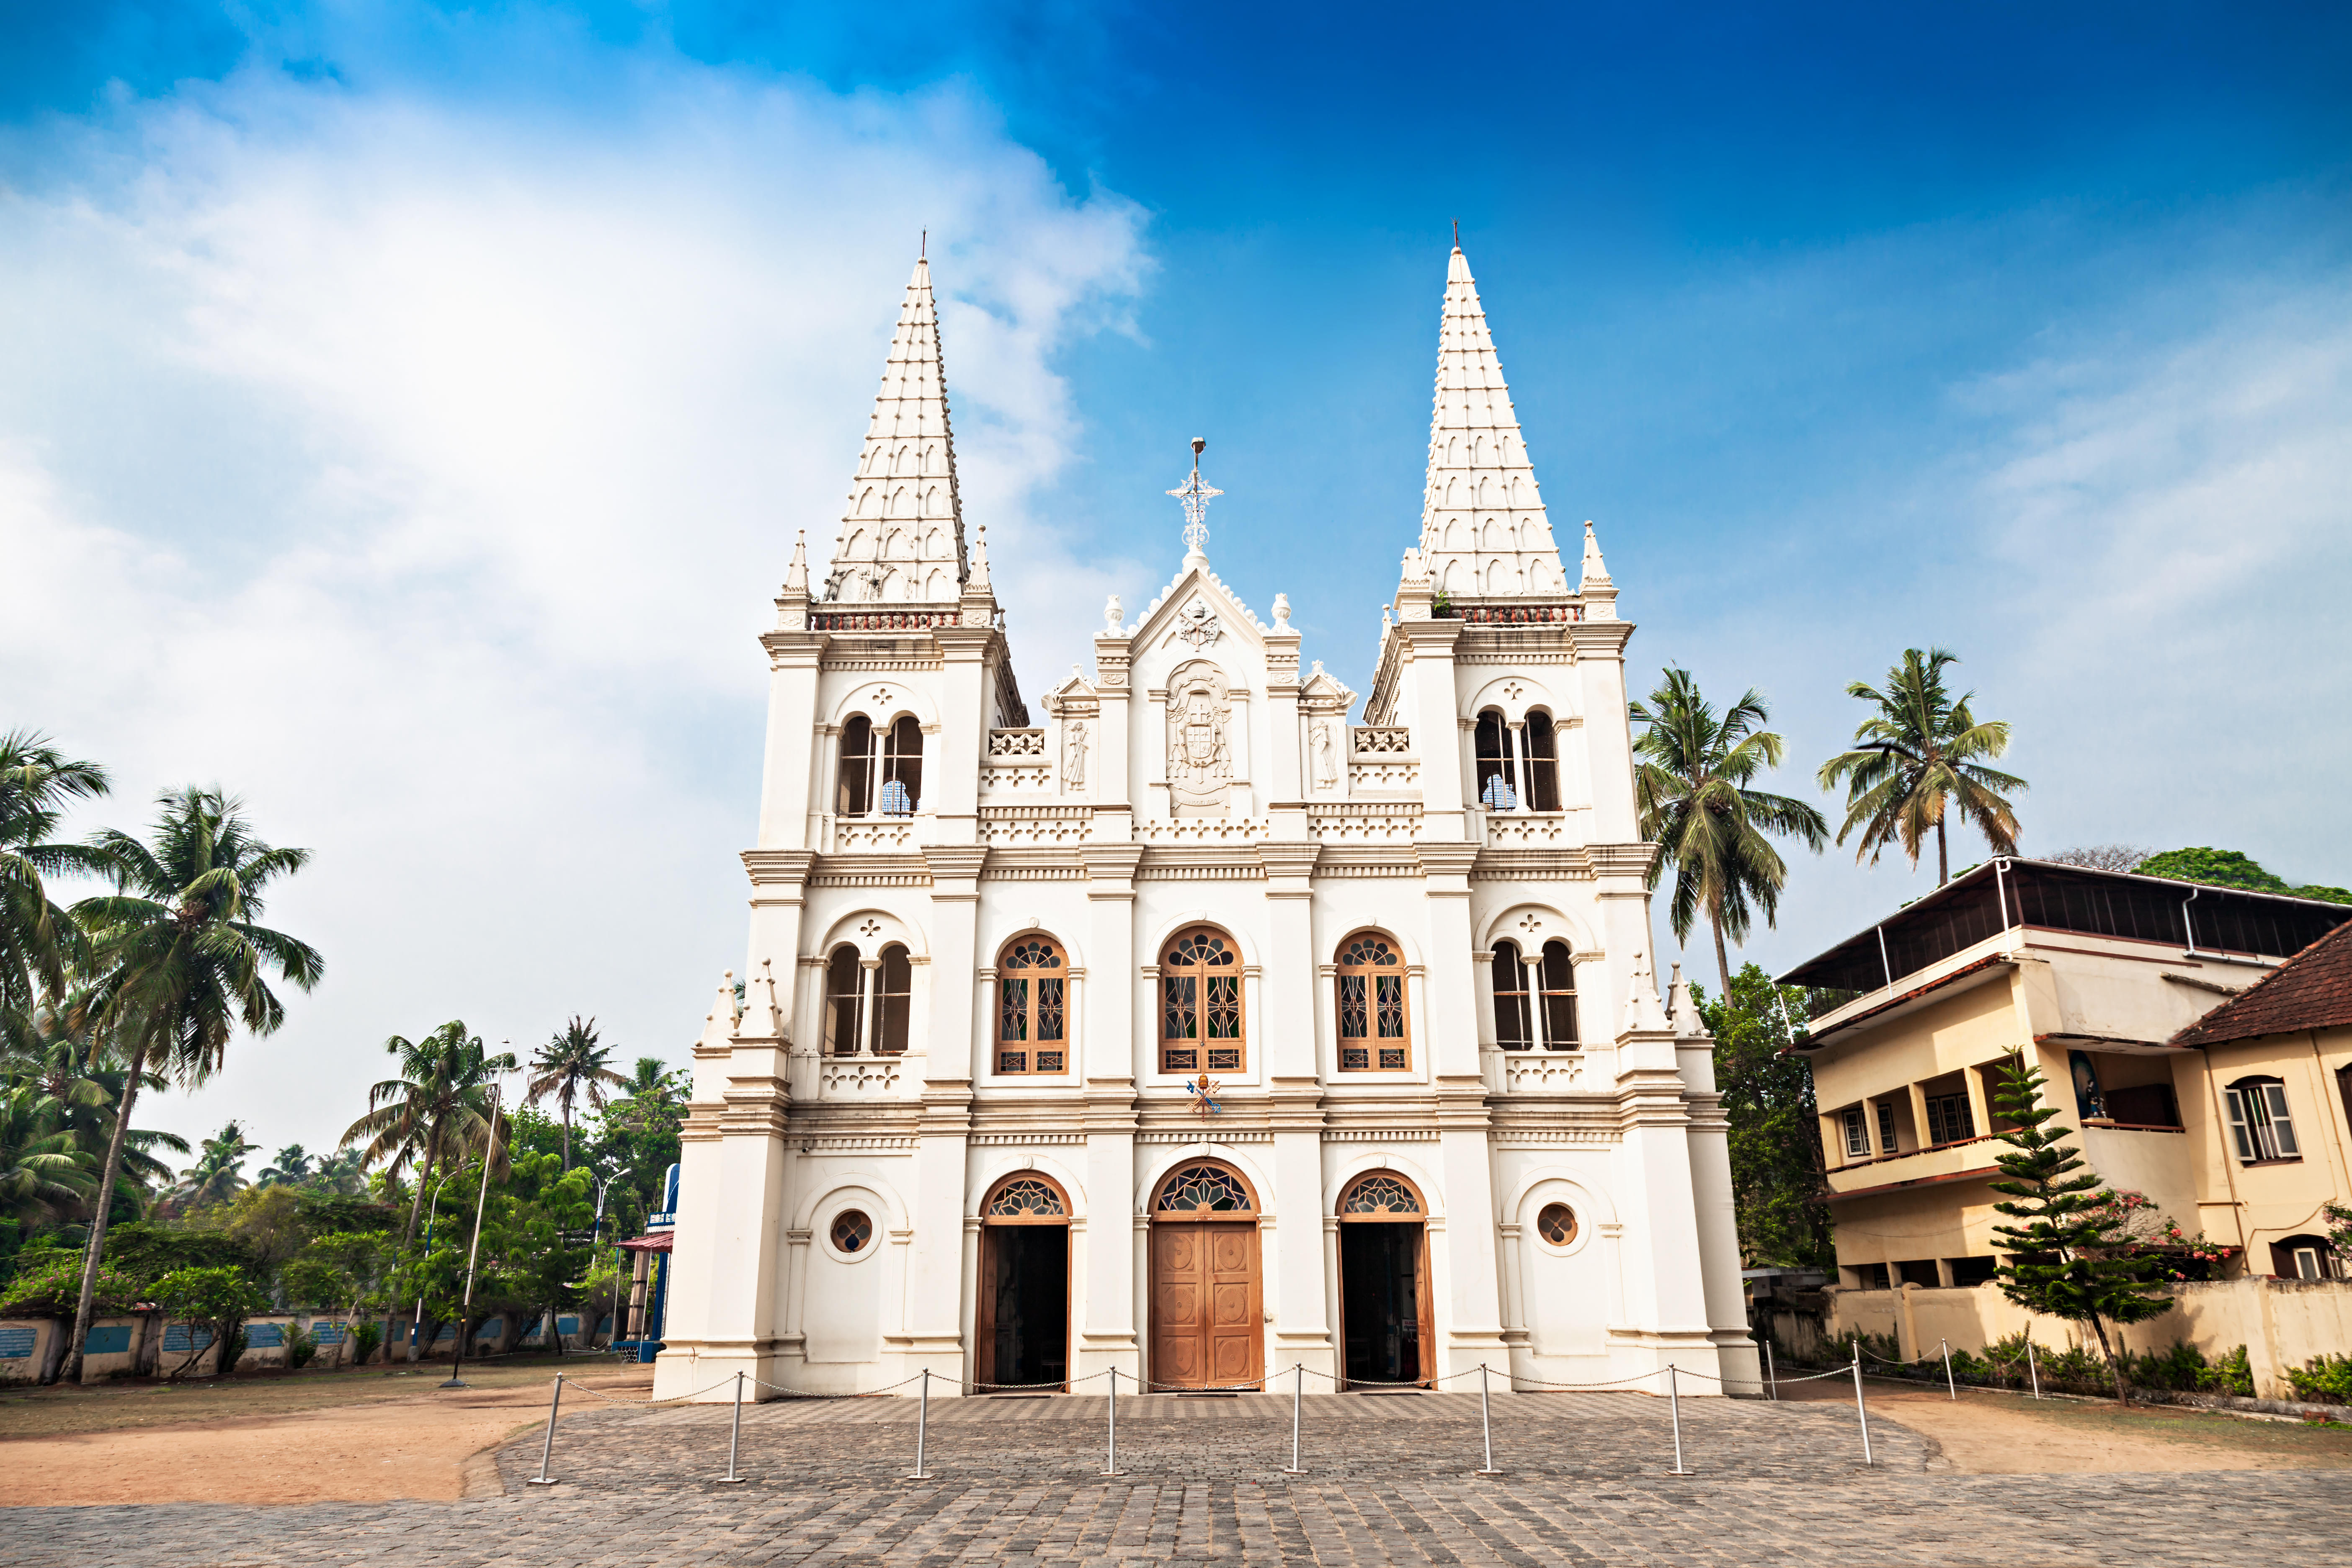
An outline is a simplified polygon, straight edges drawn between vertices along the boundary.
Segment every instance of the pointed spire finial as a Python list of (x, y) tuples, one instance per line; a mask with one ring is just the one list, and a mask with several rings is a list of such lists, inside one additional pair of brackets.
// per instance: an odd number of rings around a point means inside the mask
[(986, 540), (986, 524), (982, 523), (978, 526), (970, 563), (970, 574), (965, 584), (968, 591), (986, 589), (991, 586)]
[(783, 584), (783, 590), (788, 594), (807, 594), (808, 581), (805, 548), (805, 530), (797, 531), (795, 542)]
[(1195, 437), (1191, 443), (1193, 458), (1192, 472), (1186, 484), (1165, 493), (1180, 500), (1188, 521), (1182, 534), (1188, 550), (1183, 563), (1188, 567), (1206, 564), (1204, 547), (1208, 536), (1205, 517), (1210, 500), (1224, 492), (1204, 484), (1200, 474), (1200, 458), (1205, 447), (1205, 438)]
[(919, 246), (919, 260), (927, 259), (928, 230), (926, 226), (920, 232), (920, 240)]
[(1460, 251), (1459, 221), (1458, 217), (1453, 220), (1453, 248), (1456, 251)]

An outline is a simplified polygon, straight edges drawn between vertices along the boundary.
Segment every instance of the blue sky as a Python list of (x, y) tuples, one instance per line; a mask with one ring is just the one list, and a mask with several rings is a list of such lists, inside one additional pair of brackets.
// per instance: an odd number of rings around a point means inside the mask
[[(2328, 6), (1622, 7), (42, 5), (0, 3), (0, 549), (47, 592), (0, 632), (0, 709), (117, 766), (122, 790), (90, 820), (131, 821), (153, 788), (198, 776), (242, 790), (267, 832), (322, 852), (277, 912), (327, 948), (335, 977), (216, 1089), (158, 1112), (187, 1132), (252, 1104), (266, 1141), (331, 1142), (381, 1038), (458, 1015), (528, 1044), (571, 1010), (597, 1013), (625, 1047), (679, 1056), (742, 931), (732, 855), (751, 826), (761, 668), (748, 642), (798, 526), (828, 540), (918, 229), (931, 230), (971, 521), (986, 521), (1031, 690), (1078, 659), (1105, 591), (1140, 605), (1174, 567), (1185, 440), (1208, 437), (1217, 569), (1256, 605), (1286, 590), (1309, 649), (1360, 689), (1399, 552), (1414, 539), (1446, 235), (1458, 217), (1557, 527), (1594, 518), (1631, 619), (1637, 681), (1679, 659), (1721, 697), (1760, 687), (1790, 742), (1793, 794), (1858, 717), (1841, 689), (1918, 643), (1954, 647), (1984, 712), (2014, 721), (2029, 850), (2112, 839), (2243, 847), (2290, 878), (2352, 884), (2352, 847), (2331, 811), (2352, 672), (2334, 634), (2352, 576), (2352, 13)], [(1927, 884), (1839, 853), (1801, 862), (1764, 963), (1801, 959)], [(607, 902), (615, 856), (653, 867), (643, 890)]]

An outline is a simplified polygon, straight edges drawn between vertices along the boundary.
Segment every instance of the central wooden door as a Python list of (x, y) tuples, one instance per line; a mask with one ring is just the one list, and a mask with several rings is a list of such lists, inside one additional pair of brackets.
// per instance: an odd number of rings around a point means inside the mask
[(1258, 1232), (1255, 1223), (1162, 1223), (1152, 1227), (1152, 1376), (1157, 1383), (1184, 1387), (1222, 1387), (1254, 1384), (1262, 1376), (1263, 1343)]

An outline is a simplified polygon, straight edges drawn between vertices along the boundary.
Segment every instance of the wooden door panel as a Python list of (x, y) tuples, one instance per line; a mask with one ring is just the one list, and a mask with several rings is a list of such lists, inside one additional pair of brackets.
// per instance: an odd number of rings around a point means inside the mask
[(1255, 1381), (1263, 1368), (1262, 1313), (1256, 1226), (1245, 1224), (1161, 1224), (1152, 1232), (1152, 1377), (1161, 1384), (1199, 1386)]

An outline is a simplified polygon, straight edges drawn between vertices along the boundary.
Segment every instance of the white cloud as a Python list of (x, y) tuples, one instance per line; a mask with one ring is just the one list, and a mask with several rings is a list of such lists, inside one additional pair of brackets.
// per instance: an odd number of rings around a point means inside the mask
[[(269, 913), (326, 951), (330, 979), (272, 1040), (240, 1043), (215, 1089), (157, 1099), (151, 1118), (191, 1136), (238, 1113), (261, 1141), (331, 1143), (383, 1065), (375, 1045), (455, 1016), (526, 1047), (574, 1010), (597, 1014), (625, 1054), (680, 1055), (743, 934), (738, 866), (753, 821), (765, 664), (754, 643), (798, 527), (828, 546), (919, 230), (932, 232), (969, 519), (991, 522), (1001, 594), (1030, 626), (1058, 595), (1097, 594), (1108, 574), (1024, 507), (1070, 455), (1076, 425), (1052, 357), (1071, 336), (1113, 320), (1144, 268), (1139, 211), (1113, 194), (1070, 195), (967, 95), (837, 97), (645, 54), (606, 78), (593, 111), (501, 111), (253, 72), (62, 129), (0, 226), (0, 710), (115, 767), (121, 787), (83, 822), (139, 823), (154, 789), (194, 779), (241, 790), (265, 835), (319, 851)], [(1024, 658), (1073, 657), (1031, 638)]]

